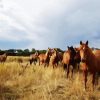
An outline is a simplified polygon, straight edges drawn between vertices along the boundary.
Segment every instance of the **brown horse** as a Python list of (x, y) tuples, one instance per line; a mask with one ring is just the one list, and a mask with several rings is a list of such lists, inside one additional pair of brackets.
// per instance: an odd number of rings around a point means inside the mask
[(73, 69), (75, 66), (75, 60), (74, 60), (76, 53), (75, 49), (71, 46), (72, 47), (68, 47), (68, 50), (64, 52), (63, 57), (62, 64), (63, 62), (64, 68), (65, 69), (67, 69), (67, 79), (69, 75), (70, 66), (72, 66), (71, 71), (73, 77)]
[(86, 43), (82, 43), (82, 41), (80, 41), (80, 49), (81, 63), (82, 61), (81, 65), (83, 72), (84, 78), (85, 90), (86, 88), (87, 78), (88, 72), (91, 72), (92, 76), (92, 87), (94, 91), (95, 78), (96, 72), (100, 72), (100, 66), (99, 68), (100, 64), (100, 56), (97, 56), (99, 54), (100, 55), (100, 52), (95, 52), (94, 54), (91, 48), (89, 48), (88, 44), (88, 40)]
[(30, 55), (29, 62), (30, 60), (30, 66), (34, 61), (34, 65), (36, 65), (38, 58), (39, 53), (36, 51), (35, 53)]
[(39, 65), (42, 64), (44, 64), (44, 67), (49, 65), (50, 58), (51, 54), (51, 50), (52, 49), (48, 48), (45, 54), (39, 54), (38, 59), (39, 57)]
[(5, 53), (2, 55), (0, 55), (0, 62), (3, 63), (5, 62), (7, 58), (7, 54)]
[(56, 49), (52, 49), (52, 56), (50, 58), (50, 62), (49, 62), (51, 66), (52, 64), (53, 68), (58, 66), (58, 63), (61, 62), (62, 62), (63, 54), (64, 53), (60, 52)]

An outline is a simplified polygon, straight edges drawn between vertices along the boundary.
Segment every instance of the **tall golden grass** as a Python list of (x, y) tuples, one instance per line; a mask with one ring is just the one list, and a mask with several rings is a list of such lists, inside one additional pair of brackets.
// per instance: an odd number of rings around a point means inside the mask
[[(28, 60), (25, 60), (29, 58), (27, 57), (21, 57), (24, 61), (22, 64), (18, 63), (15, 58), (19, 58), (17, 57), (8, 57), (6, 62), (4, 64), (0, 64), (0, 100), (100, 100), (100, 80), (94, 92), (90, 91), (90, 88), (88, 91), (84, 91), (84, 87), (82, 75), (81, 73), (75, 72), (73, 79), (67, 79), (66, 77), (66, 73), (63, 69), (61, 65), (57, 68), (53, 69), (52, 66), (46, 67), (45, 68), (41, 65), (42, 66), (35, 65), (37, 66), (33, 65), (30, 66)], [(89, 88), (91, 84), (91, 77), (89, 76), (88, 78), (90, 79), (87, 84), (88, 84)], [(27, 65), (27, 67), (23, 67), (26, 66)], [(28, 65), (26, 64), (28, 63)]]

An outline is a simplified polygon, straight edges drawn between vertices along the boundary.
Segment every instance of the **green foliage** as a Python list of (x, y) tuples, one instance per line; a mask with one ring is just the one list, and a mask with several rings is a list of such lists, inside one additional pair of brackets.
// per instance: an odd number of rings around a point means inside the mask
[(40, 55), (42, 53), (46, 53), (46, 50), (39, 50)]
[[(41, 55), (41, 53), (45, 53), (47, 51), (45, 50), (37, 50), (34, 48), (32, 48), (32, 50), (27, 49), (21, 50), (23, 49), (12, 49), (4, 50), (0, 50), (0, 54), (2, 54), (6, 52), (8, 54), (6, 55), (13, 56), (29, 56), (30, 54), (34, 54), (36, 51), (40, 53)], [(58, 51), (63, 52), (60, 48), (56, 48)]]

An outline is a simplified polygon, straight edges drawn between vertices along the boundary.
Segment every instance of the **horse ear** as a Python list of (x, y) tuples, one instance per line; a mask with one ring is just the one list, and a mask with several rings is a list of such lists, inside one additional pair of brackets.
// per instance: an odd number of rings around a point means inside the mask
[(73, 46), (70, 47), (73, 48)]
[(71, 47), (67, 46), (68, 50), (69, 50), (69, 48)]
[(80, 41), (80, 45), (82, 45), (82, 41)]
[(86, 42), (86, 45), (88, 45), (88, 39)]

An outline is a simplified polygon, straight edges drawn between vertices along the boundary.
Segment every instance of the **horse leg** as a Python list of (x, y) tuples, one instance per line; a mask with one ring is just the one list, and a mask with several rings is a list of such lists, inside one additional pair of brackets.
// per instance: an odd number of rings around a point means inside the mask
[(55, 66), (57, 69), (58, 65), (58, 64), (59, 63), (55, 62)]
[(73, 78), (73, 71), (74, 65), (72, 65), (71, 72), (71, 78)]
[(47, 68), (49, 65), (49, 59), (47, 62)]
[(55, 62), (53, 60), (52, 64), (54, 70), (55, 67)]
[(39, 60), (39, 67), (40, 65), (40, 58)]
[(69, 64), (67, 64), (67, 79), (69, 75)]
[(49, 62), (51, 61), (48, 61), (47, 67), (49, 67)]
[(65, 63), (63, 66), (64, 70), (68, 69), (65, 67), (67, 67)]
[(30, 66), (31, 64), (31, 60), (29, 60)]
[(32, 63), (32, 59), (30, 59), (30, 66)]
[(77, 69), (79, 73), (79, 69), (80, 65), (78, 62)]
[(36, 61), (34, 59), (34, 65), (36, 65)]
[(59, 63), (57, 60), (56, 66), (58, 67), (58, 63)]
[(85, 89), (86, 91), (86, 87), (87, 79), (88, 71), (86, 70), (84, 70), (83, 75), (84, 73), (84, 79)]
[(94, 90), (95, 78), (95, 73), (96, 75), (95, 71), (92, 75), (93, 75), (92, 78), (92, 89)]
[(48, 66), (47, 65), (46, 61), (45, 63), (44, 61), (44, 67)]
[(56, 63), (52, 62), (53, 70), (55, 68), (55, 64)]

